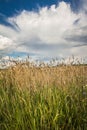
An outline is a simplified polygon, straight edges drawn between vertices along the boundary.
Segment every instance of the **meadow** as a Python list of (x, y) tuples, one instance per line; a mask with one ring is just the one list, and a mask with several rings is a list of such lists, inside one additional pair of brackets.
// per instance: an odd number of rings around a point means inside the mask
[(81, 64), (75, 65), (69, 64), (71, 65), (60, 65), (56, 66), (44, 65), (35, 66), (28, 62), (24, 63), (19, 63), (14, 66), (1, 70), (0, 71), (0, 130), (87, 130), (87, 65)]

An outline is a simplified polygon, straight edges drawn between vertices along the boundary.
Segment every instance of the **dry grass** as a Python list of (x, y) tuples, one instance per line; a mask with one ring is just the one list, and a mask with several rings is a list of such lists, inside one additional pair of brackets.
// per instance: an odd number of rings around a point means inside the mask
[(26, 87), (37, 88), (35, 87), (39, 86), (43, 87), (44, 85), (51, 86), (59, 86), (64, 87), (69, 85), (67, 84), (71, 84), (71, 83), (76, 85), (80, 87), (83, 83), (83, 85), (87, 84), (87, 66), (83, 65), (76, 65), (58, 66), (52, 67), (46, 66), (42, 67), (28, 66), (30, 65), (26, 63), (24, 64), (19, 64), (13, 67), (8, 68), (10, 69), (2, 70), (0, 72), (0, 79), (5, 82), (2, 82), (3, 84), (3, 86), (7, 86), (12, 85), (20, 87)]

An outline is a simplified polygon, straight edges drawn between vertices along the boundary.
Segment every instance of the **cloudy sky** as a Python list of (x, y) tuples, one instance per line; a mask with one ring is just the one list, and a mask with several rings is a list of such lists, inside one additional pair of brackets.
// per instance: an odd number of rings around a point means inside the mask
[(0, 56), (4, 57), (8, 55), (13, 57), (18, 56), (24, 56), (28, 54), (29, 55), (34, 58), (38, 59), (39, 58), (46, 59), (56, 57), (60, 58), (64, 57), (68, 57), (73, 55), (79, 57), (87, 57), (87, 0), (0, 0)]

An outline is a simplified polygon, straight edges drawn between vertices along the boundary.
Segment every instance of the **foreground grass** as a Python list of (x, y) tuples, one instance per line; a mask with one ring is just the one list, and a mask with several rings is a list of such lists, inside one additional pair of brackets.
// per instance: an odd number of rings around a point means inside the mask
[(1, 71), (0, 76), (0, 130), (87, 130), (87, 66), (68, 66), (60, 67), (48, 68), (50, 67), (42, 68), (28, 68), (21, 66), (17, 67), (16, 65), (17, 68), (13, 68), (6, 70)]
[[(10, 88), (4, 88), (0, 87), (0, 130), (86, 130), (87, 128), (87, 95), (83, 95), (81, 90), (78, 90), (78, 88), (72, 85), (68, 91), (63, 91), (62, 89), (58, 89), (58, 88), (54, 86), (52, 87), (44, 87), (42, 91), (42, 89), (38, 89), (35, 91), (31, 91), (28, 89), (22, 90), (19, 88), (14, 87)], [(87, 93), (87, 88), (85, 88), (85, 92)]]

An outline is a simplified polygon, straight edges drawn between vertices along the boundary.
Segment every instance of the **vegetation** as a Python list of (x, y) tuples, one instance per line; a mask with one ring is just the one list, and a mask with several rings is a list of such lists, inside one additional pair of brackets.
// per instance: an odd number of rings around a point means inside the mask
[(8, 68), (9, 69), (0, 70), (0, 130), (87, 130), (87, 66), (85, 65), (69, 65), (51, 66), (47, 65), (41, 66), (36, 67), (31, 65), (29, 62), (23, 63), (25, 64), (20, 63), (15, 66)]

